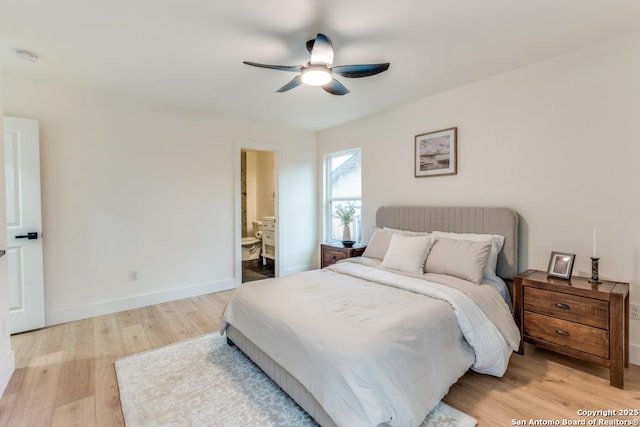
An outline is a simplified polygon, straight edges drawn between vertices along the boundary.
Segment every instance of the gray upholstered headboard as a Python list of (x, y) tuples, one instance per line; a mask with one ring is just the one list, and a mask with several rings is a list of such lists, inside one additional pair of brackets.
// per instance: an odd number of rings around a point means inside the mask
[(502, 251), (499, 256), (496, 271), (499, 276), (505, 279), (511, 279), (517, 274), (518, 250), (518, 215), (512, 210), (507, 208), (489, 207), (443, 207), (421, 206), (385, 206), (378, 209), (376, 215), (376, 227), (389, 227), (414, 231), (424, 231), (428, 232), (437, 231), (464, 233), (495, 234), (505, 236), (505, 243)]

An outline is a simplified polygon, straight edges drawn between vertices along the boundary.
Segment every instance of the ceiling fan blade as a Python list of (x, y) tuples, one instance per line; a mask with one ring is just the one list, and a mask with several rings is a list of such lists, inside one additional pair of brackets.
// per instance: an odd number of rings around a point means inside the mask
[(385, 71), (389, 68), (390, 63), (380, 63), (378, 64), (369, 64), (349, 65), (332, 67), (332, 73), (345, 77), (350, 78), (368, 77)]
[(277, 92), (284, 92), (292, 89), (302, 84), (302, 80), (300, 75), (299, 75), (295, 77), (289, 82), (279, 89), (278, 88)]
[(336, 80), (334, 79), (333, 78), (331, 82), (327, 84), (322, 86), (322, 87), (325, 91), (334, 95), (344, 95), (348, 93), (349, 93), (349, 91), (346, 87)]
[(310, 64), (317, 64), (332, 65), (334, 58), (334, 53), (333, 49), (332, 44), (329, 38), (323, 34), (318, 33), (314, 41), (312, 50), (311, 51), (311, 55)]
[(247, 61), (243, 61), (244, 64), (257, 67), (284, 71), (295, 72), (300, 72), (300, 71), (302, 67), (301, 65), (293, 66), (275, 65), (263, 64)]

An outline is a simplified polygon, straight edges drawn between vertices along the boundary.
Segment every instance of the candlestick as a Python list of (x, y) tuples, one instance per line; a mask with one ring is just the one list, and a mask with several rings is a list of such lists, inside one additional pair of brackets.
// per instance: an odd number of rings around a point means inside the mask
[(601, 283), (599, 280), (599, 258), (595, 257), (591, 257), (592, 267), (592, 276), (590, 280), (589, 281), (590, 283), (597, 284)]
[(597, 258), (597, 249), (596, 245), (597, 239), (597, 230), (596, 226), (594, 226), (593, 231), (593, 243), (592, 258)]

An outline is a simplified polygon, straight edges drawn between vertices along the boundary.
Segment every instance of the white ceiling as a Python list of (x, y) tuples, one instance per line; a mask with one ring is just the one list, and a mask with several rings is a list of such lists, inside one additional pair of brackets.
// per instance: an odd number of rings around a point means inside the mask
[[(5, 74), (85, 87), (94, 87), (200, 110), (230, 113), (302, 129), (317, 130), (330, 127), (594, 43), (640, 29), (640, 0), (395, 0), (228, 0), (0, 0), (0, 56)], [(291, 73), (255, 68), (242, 64), (243, 60), (282, 65), (296, 65), (308, 62), (305, 41), (312, 38), (320, 31), (331, 38), (335, 49), (335, 65), (378, 62), (391, 62), (390, 71), (367, 78), (356, 79), (338, 78), (352, 92), (342, 97), (331, 95), (316, 87), (300, 87), (285, 93), (274, 92), (293, 77)], [(17, 60), (14, 49), (28, 49), (41, 56), (37, 64)]]

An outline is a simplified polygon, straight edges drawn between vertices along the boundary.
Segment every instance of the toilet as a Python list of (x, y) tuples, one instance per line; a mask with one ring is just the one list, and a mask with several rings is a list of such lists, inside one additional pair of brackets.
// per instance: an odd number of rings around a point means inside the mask
[(253, 235), (246, 237), (242, 237), (242, 261), (254, 260), (259, 259), (261, 255), (262, 243), (261, 239), (263, 234), (261, 221), (252, 221), (253, 229)]

